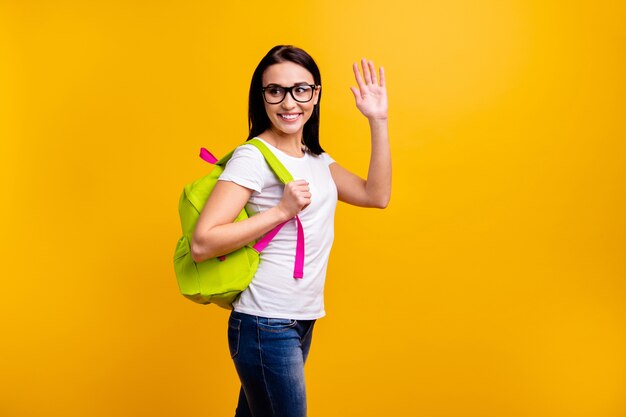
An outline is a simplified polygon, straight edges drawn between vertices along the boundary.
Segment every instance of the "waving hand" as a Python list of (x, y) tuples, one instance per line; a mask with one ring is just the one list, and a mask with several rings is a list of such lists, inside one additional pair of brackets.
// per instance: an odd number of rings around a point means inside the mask
[(369, 119), (387, 119), (388, 103), (385, 82), (385, 75), (383, 67), (380, 67), (379, 74), (379, 81), (377, 78), (375, 67), (373, 62), (362, 59), (361, 63), (363, 75), (361, 75), (357, 63), (353, 63), (353, 69), (358, 87), (350, 87), (355, 97), (357, 107), (361, 112), (365, 116)]

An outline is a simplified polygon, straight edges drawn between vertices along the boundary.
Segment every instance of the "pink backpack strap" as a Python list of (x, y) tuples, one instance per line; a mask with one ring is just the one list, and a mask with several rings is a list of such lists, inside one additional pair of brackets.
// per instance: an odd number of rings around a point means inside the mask
[(303, 277), (303, 268), (305, 251), (304, 234), (303, 227), (301, 222), (298, 216), (295, 217), (297, 224), (297, 240), (295, 262), (294, 269), (294, 273), (293, 277), (299, 279)]
[(267, 245), (271, 242), (276, 235), (281, 229), (289, 220), (278, 225), (273, 229), (261, 238), (253, 247), (259, 253), (265, 249)]
[[(303, 272), (305, 248), (304, 233), (302, 224), (298, 216), (294, 216), (297, 224), (297, 236), (295, 260), (293, 277), (298, 279), (303, 278)], [(259, 253), (267, 247), (267, 246), (281, 229), (289, 220), (282, 223), (277, 226), (260, 239), (253, 247)]]
[(207, 162), (211, 164), (215, 164), (218, 160), (212, 153), (205, 148), (201, 148), (200, 153), (200, 157)]

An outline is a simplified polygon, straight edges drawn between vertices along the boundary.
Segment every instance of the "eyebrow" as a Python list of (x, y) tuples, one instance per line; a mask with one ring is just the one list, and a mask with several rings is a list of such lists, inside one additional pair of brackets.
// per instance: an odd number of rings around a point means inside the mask
[[(310, 85), (311, 83), (303, 81), (304, 82), (298, 82), (293, 84), (292, 86)], [(266, 85), (268, 86), (267, 87), (271, 86), (286, 87), (276, 83), (270, 83)], [(314, 82), (312, 83), (313, 84), (314, 84)]]

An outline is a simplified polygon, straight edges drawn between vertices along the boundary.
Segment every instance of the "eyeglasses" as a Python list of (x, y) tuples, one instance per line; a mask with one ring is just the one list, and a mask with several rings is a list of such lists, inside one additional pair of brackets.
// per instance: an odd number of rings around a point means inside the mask
[(262, 88), (263, 96), (265, 100), (268, 104), (280, 104), (285, 98), (288, 91), (293, 99), (298, 102), (303, 103), (309, 102), (313, 98), (314, 92), (317, 87), (316, 85), (301, 84), (290, 87), (284, 87), (277, 85), (272, 85)]

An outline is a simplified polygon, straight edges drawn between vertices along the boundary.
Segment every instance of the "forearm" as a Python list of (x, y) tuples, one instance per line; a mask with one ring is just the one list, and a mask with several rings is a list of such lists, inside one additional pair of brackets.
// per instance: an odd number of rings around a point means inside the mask
[(365, 191), (371, 206), (383, 208), (387, 206), (391, 195), (391, 179), (392, 173), (390, 148), (388, 130), (388, 122), (386, 118), (382, 119), (373, 119), (369, 119), (371, 135), (371, 152), (368, 176), (365, 185)]
[(229, 253), (240, 248), (257, 239), (281, 223), (289, 218), (276, 206), (266, 211), (253, 216), (243, 221), (224, 224), (211, 227), (207, 230), (200, 227), (196, 229), (192, 241), (191, 250), (194, 261), (199, 262)]

